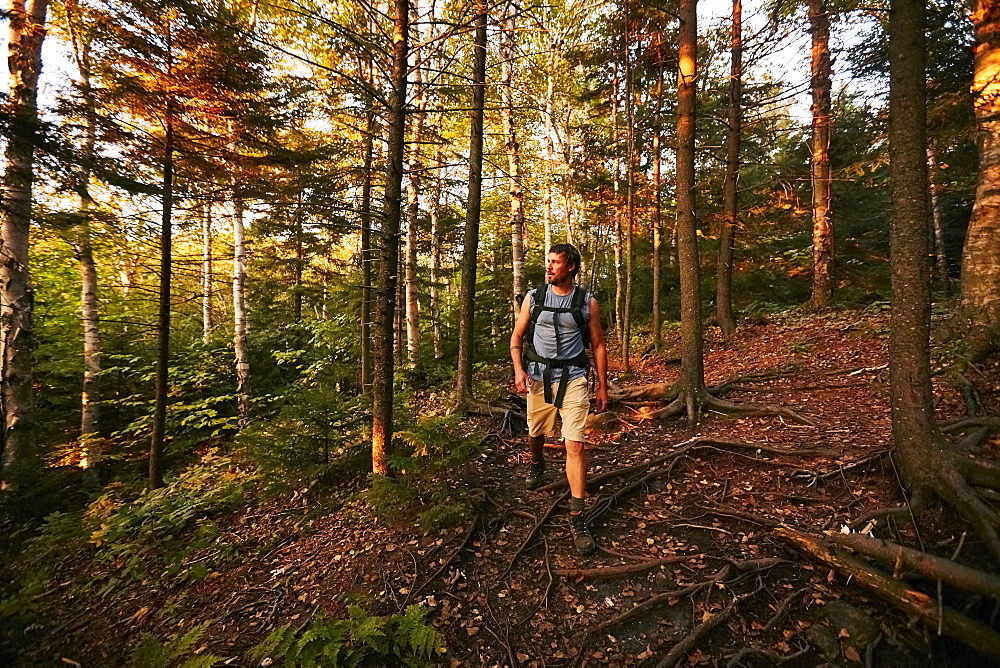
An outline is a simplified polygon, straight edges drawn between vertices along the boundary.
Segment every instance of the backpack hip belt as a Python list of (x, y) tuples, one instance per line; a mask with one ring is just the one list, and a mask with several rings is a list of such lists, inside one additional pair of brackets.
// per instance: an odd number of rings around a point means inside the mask
[[(569, 309), (544, 306), (549, 288), (545, 283), (535, 289), (535, 303), (531, 311), (531, 317), (525, 339), (524, 357), (529, 361), (543, 365), (544, 399), (545, 403), (552, 404), (557, 408), (561, 409), (568, 383), (569, 367), (579, 367), (589, 370), (590, 362), (585, 351), (589, 346), (589, 332), (586, 320), (583, 316), (582, 309), (586, 295), (586, 291), (577, 286)], [(571, 358), (546, 358), (538, 355), (534, 348), (535, 324), (542, 311), (553, 312), (553, 317), (557, 318), (559, 313), (571, 313), (581, 334), (584, 346), (584, 351)], [(558, 390), (554, 398), (552, 390), (553, 369), (561, 370)], [(555, 320), (557, 356), (558, 354), (558, 320)]]

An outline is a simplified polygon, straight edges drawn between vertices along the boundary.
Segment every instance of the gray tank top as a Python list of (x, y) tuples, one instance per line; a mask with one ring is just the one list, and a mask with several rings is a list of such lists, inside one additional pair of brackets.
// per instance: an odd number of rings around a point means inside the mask
[[(542, 357), (549, 358), (569, 359), (576, 356), (584, 351), (583, 336), (572, 313), (555, 313), (548, 311), (541, 311), (535, 324), (533, 345), (537, 354)], [(564, 296), (557, 295), (546, 285), (545, 306), (570, 309), (575, 291), (584, 289), (576, 285), (573, 291)], [(544, 365), (528, 361), (527, 373), (533, 380), (542, 381)], [(587, 368), (569, 365), (567, 368), (569, 381), (586, 375)], [(586, 293), (583, 306), (581, 310), (585, 321), (589, 322), (591, 294)], [(529, 293), (529, 308), (535, 307), (537, 288)]]

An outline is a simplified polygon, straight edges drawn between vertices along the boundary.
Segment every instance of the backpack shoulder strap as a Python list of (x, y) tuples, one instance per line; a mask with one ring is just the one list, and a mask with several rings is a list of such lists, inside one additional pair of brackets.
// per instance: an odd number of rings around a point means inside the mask
[(586, 301), (587, 293), (582, 287), (577, 286), (571, 304), (571, 312), (583, 336), (585, 348), (589, 346), (589, 330), (587, 320), (583, 314), (583, 307)]

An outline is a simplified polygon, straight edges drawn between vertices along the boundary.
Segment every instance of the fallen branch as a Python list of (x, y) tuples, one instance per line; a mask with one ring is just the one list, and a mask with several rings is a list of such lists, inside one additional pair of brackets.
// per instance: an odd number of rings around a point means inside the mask
[(729, 573), (730, 567), (726, 566), (704, 581), (693, 584), (678, 590), (658, 594), (637, 605), (613, 618), (602, 623), (587, 632), (596, 633), (615, 626), (636, 616), (650, 609), (674, 599), (695, 593), (705, 588), (725, 580)]
[(664, 565), (684, 562), (690, 559), (705, 556), (701, 554), (688, 554), (651, 560), (638, 563), (588, 569), (552, 569), (554, 574), (566, 577), (575, 582), (579, 582), (585, 579), (598, 578), (604, 578), (637, 573)]
[(424, 581), (418, 588), (408, 595), (406, 600), (418, 596), (427, 584), (433, 581), (447, 569), (463, 551), (467, 548), (476, 529), (480, 525), (481, 517), (477, 515), (469, 527), (462, 543), (449, 557), (434, 574)]
[(966, 591), (984, 594), (1000, 600), (1000, 577), (916, 550), (892, 543), (860, 533), (830, 535), (830, 540), (839, 545), (847, 547), (871, 557), (885, 564), (893, 566), (895, 571), (899, 571), (901, 567), (909, 568), (930, 578), (941, 580)]
[(818, 538), (783, 525), (775, 528), (774, 533), (804, 554), (848, 576), (854, 582), (910, 615), (918, 617), (933, 627), (938, 627), (946, 634), (985, 654), (1000, 658), (1000, 635), (988, 627), (944, 606), (939, 607), (932, 598), (873, 568), (839, 548), (834, 547)]
[(775, 626), (784, 614), (788, 607), (800, 596), (804, 593), (809, 591), (810, 587), (807, 586), (795, 591), (785, 598), (775, 611), (774, 615), (769, 620), (764, 627), (763, 632), (766, 632)]
[(758, 590), (738, 596), (722, 611), (714, 615), (697, 626), (679, 642), (673, 646), (663, 659), (657, 664), (657, 668), (671, 668), (692, 650), (699, 640), (730, 618), (740, 602), (756, 594)]

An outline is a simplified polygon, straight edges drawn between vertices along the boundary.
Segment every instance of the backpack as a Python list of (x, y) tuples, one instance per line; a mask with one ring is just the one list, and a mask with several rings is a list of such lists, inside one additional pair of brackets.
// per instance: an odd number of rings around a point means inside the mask
[[(547, 284), (543, 283), (535, 289), (535, 302), (531, 310), (530, 320), (525, 332), (524, 343), (524, 359), (543, 365), (544, 399), (545, 403), (553, 404), (557, 408), (561, 408), (565, 394), (570, 366), (581, 367), (589, 371), (590, 362), (586, 352), (591, 346), (588, 322), (583, 313), (583, 307), (588, 293), (577, 285), (569, 308), (559, 308), (545, 305), (549, 291)], [(584, 351), (571, 358), (545, 358), (538, 354), (534, 347), (535, 326), (538, 318), (543, 311), (553, 312), (554, 316), (560, 313), (571, 313), (582, 336)], [(552, 390), (552, 369), (561, 369), (558, 391), (553, 399)]]

